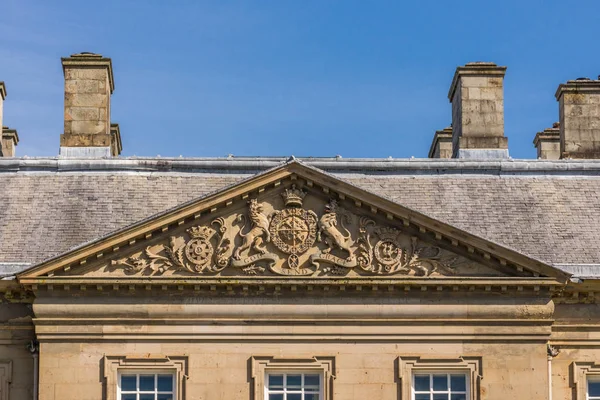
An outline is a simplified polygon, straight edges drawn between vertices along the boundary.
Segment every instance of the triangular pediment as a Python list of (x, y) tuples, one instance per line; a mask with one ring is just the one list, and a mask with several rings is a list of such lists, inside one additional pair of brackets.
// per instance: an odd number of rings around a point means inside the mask
[(42, 263), (20, 274), (18, 280), (31, 284), (50, 281), (65, 282), (77, 278), (77, 282), (157, 282), (228, 282), (258, 280), (265, 282), (292, 279), (339, 281), (366, 280), (404, 281), (429, 279), (457, 281), (473, 279), (544, 279), (558, 283), (566, 281), (568, 275), (546, 264), (463, 231), (357, 187), (338, 178), (296, 161), (292, 161), (209, 195), (167, 211)]

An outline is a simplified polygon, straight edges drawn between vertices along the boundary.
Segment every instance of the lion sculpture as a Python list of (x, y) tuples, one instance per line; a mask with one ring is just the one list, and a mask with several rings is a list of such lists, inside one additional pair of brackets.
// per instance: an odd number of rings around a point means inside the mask
[[(323, 253), (328, 253), (335, 247), (348, 252), (348, 259), (352, 259), (352, 251), (350, 247), (353, 244), (350, 233), (344, 224), (344, 219), (341, 220), (341, 225), (347, 233), (347, 235), (343, 235), (338, 228), (338, 206), (336, 200), (332, 200), (325, 206), (323, 216), (320, 218), (319, 223), (318, 240), (324, 242), (328, 249), (323, 250)], [(349, 219), (349, 215), (341, 215), (347, 219)]]
[[(249, 202), (249, 217), (253, 225), (251, 230), (247, 234), (242, 233), (246, 223), (242, 226), (239, 233), (243, 240), (242, 245), (237, 248), (233, 254), (233, 258), (239, 260), (241, 257), (240, 253), (247, 249), (253, 249), (257, 251), (261, 254), (265, 254), (267, 252), (263, 244), (263, 236), (265, 236), (264, 242), (270, 242), (269, 224), (269, 220), (267, 216), (263, 214), (263, 209), (262, 205), (258, 203), (256, 199), (251, 199)], [(238, 219), (239, 221), (244, 217), (241, 215)]]

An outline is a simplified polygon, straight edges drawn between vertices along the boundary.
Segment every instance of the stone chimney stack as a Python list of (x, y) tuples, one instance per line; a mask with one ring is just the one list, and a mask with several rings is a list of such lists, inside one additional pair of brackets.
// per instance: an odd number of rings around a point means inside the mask
[(0, 81), (0, 127), (3, 127), (3, 104), (6, 97), (6, 89), (5, 85), (3, 81)]
[(452, 158), (453, 149), (452, 148), (452, 127), (447, 127), (442, 130), (436, 131), (429, 152), (429, 158)]
[(542, 131), (537, 133), (534, 139), (533, 143), (537, 150), (537, 158), (540, 159), (555, 160), (560, 158), (561, 151), (560, 150), (560, 123), (553, 123), (553, 128), (547, 128)]
[(473, 62), (457, 68), (449, 92), (448, 97), (452, 105), (453, 151), (453, 158), (471, 158), (480, 159), (508, 157), (508, 141), (504, 134), (503, 80), (507, 68), (488, 62)]
[(3, 104), (6, 97), (6, 88), (4, 82), (0, 81), (0, 126), (2, 129), (0, 139), (0, 157), (15, 157), (15, 148), (19, 140), (17, 132), (15, 129), (11, 129), (3, 125)]
[(5, 157), (15, 157), (16, 147), (19, 141), (17, 130), (8, 128), (9, 127), (3, 127), (2, 132), (2, 137), (0, 149), (0, 156)]
[(556, 92), (556, 98), (559, 103), (560, 133), (560, 158), (600, 159), (600, 76), (598, 80), (592, 80), (588, 78), (580, 78), (576, 80), (571, 80), (564, 84), (560, 84)]
[(62, 59), (63, 70), (65, 79), (64, 116), (64, 131), (60, 139), (60, 155), (67, 157), (104, 157), (119, 156), (121, 149), (120, 134), (118, 128), (114, 133), (111, 129), (110, 114), (110, 102), (114, 87), (112, 64), (111, 59), (92, 53), (80, 53)]

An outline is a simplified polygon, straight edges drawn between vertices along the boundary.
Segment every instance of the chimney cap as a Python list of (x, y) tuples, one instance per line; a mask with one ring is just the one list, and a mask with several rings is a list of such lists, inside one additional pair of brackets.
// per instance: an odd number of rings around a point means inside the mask
[(489, 67), (497, 67), (497, 64), (493, 62), (479, 61), (475, 61), (473, 62), (469, 62), (465, 64), (465, 66), (470, 67), (474, 66)]
[(450, 126), (441, 130), (435, 131), (434, 137), (430, 148), (428, 157), (433, 158), (436, 148), (439, 142), (452, 142), (452, 127)]
[(552, 128), (547, 128), (540, 132), (537, 132), (534, 138), (533, 143), (536, 148), (537, 148), (540, 142), (560, 142), (560, 131), (558, 127), (557, 128), (557, 123), (554, 123)]
[(97, 53), (87, 52), (79, 52), (81, 53), (76, 53), (71, 55), (70, 57), (72, 58), (81, 57), (87, 57), (102, 58), (102, 55)]
[(16, 129), (12, 129), (6, 126), (2, 127), (2, 137), (3, 139), (8, 138), (12, 139), (14, 143), (15, 147), (17, 145), (19, 141), (19, 137)]
[(100, 54), (89, 52), (82, 52), (80, 53), (73, 54), (69, 57), (65, 57), (61, 58), (63, 69), (63, 75), (66, 67), (84, 68), (89, 67), (103, 67), (107, 68), (111, 95), (114, 90), (114, 82), (111, 58), (104, 57)]
[(558, 87), (555, 94), (556, 100), (558, 101), (564, 92), (594, 93), (599, 95), (600, 91), (600, 79), (594, 80), (587, 78), (578, 78), (574, 80), (569, 80), (565, 83), (561, 83)]
[(3, 101), (6, 97), (6, 88), (4, 82), (5, 81), (0, 81), (0, 95), (2, 98)]
[(448, 99), (451, 101), (461, 76), (474, 76), (497, 77), (504, 77), (507, 67), (505, 66), (499, 66), (495, 63), (491, 62), (478, 61), (474, 62), (470, 62), (463, 66), (457, 66), (448, 94)]

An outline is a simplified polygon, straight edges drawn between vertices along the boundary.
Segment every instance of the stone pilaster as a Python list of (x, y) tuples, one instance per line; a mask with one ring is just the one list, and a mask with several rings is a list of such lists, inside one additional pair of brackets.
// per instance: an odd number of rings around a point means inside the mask
[(61, 156), (115, 156), (119, 154), (116, 149), (121, 148), (113, 143), (114, 136), (111, 132), (110, 115), (110, 98), (114, 88), (113, 72), (111, 59), (92, 53), (80, 53), (62, 59), (65, 82), (64, 117), (64, 133), (60, 136)]
[(571, 80), (564, 84), (560, 84), (556, 93), (556, 98), (559, 103), (560, 133), (560, 146), (561, 158), (600, 159), (600, 80), (593, 80), (586, 78), (580, 78), (576, 80)]
[(453, 149), (452, 148), (452, 127), (447, 127), (442, 130), (436, 131), (429, 151), (429, 158), (452, 158)]
[(498, 66), (494, 63), (482, 62), (473, 62), (457, 68), (449, 92), (448, 97), (452, 105), (453, 149), (453, 158), (508, 158), (508, 141), (504, 135), (503, 96), (503, 83), (506, 67)]
[(542, 131), (537, 133), (534, 139), (533, 143), (537, 150), (537, 158), (542, 159), (555, 160), (560, 158), (561, 151), (560, 150), (560, 129), (559, 127), (560, 123), (555, 123), (552, 128), (547, 128)]

